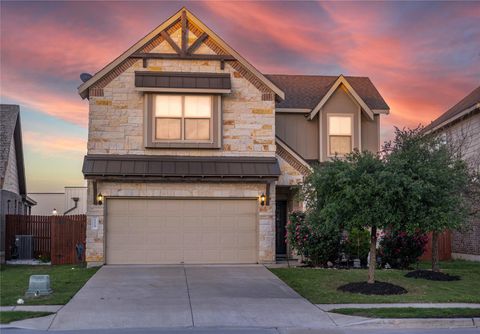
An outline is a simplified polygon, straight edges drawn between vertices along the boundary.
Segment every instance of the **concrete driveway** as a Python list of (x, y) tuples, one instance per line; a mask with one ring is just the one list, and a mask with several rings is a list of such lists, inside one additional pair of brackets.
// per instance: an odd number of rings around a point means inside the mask
[(327, 314), (305, 300), (264, 267), (256, 264), (256, 266), (105, 266), (98, 271), (64, 308), (58, 312), (50, 329), (142, 328), (149, 327), (271, 327), (283, 328), (287, 327), (330, 328), (334, 326)]

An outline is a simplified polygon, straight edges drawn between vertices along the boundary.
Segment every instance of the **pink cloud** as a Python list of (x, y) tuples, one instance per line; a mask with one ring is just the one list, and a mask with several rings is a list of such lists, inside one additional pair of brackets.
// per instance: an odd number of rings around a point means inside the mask
[(77, 137), (63, 137), (53, 134), (47, 134), (40, 132), (24, 131), (23, 135), (24, 145), (35, 152), (45, 156), (63, 158), (66, 156), (77, 159), (85, 154), (87, 150), (86, 139)]

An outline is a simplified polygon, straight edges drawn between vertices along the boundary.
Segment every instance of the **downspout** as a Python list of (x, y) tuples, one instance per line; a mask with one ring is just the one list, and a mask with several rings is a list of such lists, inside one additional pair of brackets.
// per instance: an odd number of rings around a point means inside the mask
[(74, 202), (74, 206), (66, 211), (65, 211), (63, 215), (65, 215), (70, 212), (76, 209), (78, 206), (79, 197), (73, 197), (71, 198)]

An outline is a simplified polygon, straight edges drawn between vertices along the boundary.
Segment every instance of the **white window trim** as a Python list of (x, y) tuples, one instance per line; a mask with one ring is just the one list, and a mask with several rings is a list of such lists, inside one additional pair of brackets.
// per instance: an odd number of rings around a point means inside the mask
[[(156, 95), (164, 95), (162, 94), (154, 94), (152, 101), (152, 118), (151, 122), (152, 130), (152, 137), (151, 139), (153, 143), (170, 143), (174, 144), (185, 143), (199, 143), (212, 144), (214, 140), (214, 133), (213, 128), (214, 116), (213, 118), (215, 98), (211, 95), (208, 95), (211, 101), (210, 118), (200, 117), (185, 117), (185, 96), (189, 95), (193, 96), (202, 95), (204, 94), (165, 94), (171, 96), (182, 96), (182, 114), (180, 118), (181, 122), (181, 130), (180, 128), (181, 140), (156, 139), (156, 118), (179, 118), (177, 117), (158, 117), (155, 115), (156, 107)], [(185, 119), (209, 119), (209, 140), (189, 140), (185, 139)]]
[(346, 155), (336, 154), (330, 154), (330, 117), (336, 117), (334, 116), (343, 117), (350, 117), (351, 121), (351, 135), (350, 133), (351, 141), (351, 149), (353, 152), (354, 144), (354, 138), (355, 134), (354, 129), (354, 125), (355, 115), (351, 113), (328, 113), (326, 114), (327, 122), (327, 132), (326, 130), (327, 138), (326, 136), (327, 142), (327, 157), (330, 158), (337, 156), (339, 157), (343, 157)]

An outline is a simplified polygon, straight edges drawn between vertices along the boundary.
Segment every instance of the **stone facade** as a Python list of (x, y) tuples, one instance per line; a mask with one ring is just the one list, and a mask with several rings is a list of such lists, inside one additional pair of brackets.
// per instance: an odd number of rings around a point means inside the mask
[[(151, 59), (147, 68), (143, 68), (142, 61), (138, 61), (103, 88), (105, 96), (99, 97), (90, 97), (88, 154), (140, 154), (163, 155), (253, 156), (275, 156), (275, 128), (274, 101), (263, 101), (261, 92), (238, 72), (229, 65), (225, 64), (225, 70), (221, 70), (219, 61), (201, 61), (169, 60)], [(222, 149), (183, 149), (179, 150), (165, 149), (146, 149), (144, 143), (144, 93), (135, 90), (134, 82), (135, 78), (134, 71), (154, 71), (231, 73), (232, 93), (222, 96), (222, 124), (223, 130)]]
[[(275, 140), (275, 102), (271, 99), (265, 99), (265, 92), (261, 91), (239, 71), (233, 67), (235, 62), (227, 63), (222, 71), (219, 61), (148, 59), (148, 68), (144, 68), (141, 60), (134, 62), (116, 77), (103, 86), (101, 94), (90, 94), (88, 154), (117, 154), (200, 156), (217, 156), (274, 157), (276, 149)], [(145, 121), (144, 93), (135, 89), (135, 71), (198, 72), (221, 73), (231, 73), (232, 92), (222, 96), (221, 105), (222, 144), (220, 149), (160, 149), (146, 148), (144, 135)], [(266, 183), (171, 183), (97, 182), (97, 191), (104, 195), (108, 206), (108, 198), (113, 196), (140, 197), (166, 197), (251, 198), (257, 198), (266, 191)], [(89, 265), (103, 264), (105, 260), (105, 233), (107, 233), (108, 219), (104, 216), (105, 205), (94, 205), (93, 183), (88, 181), (87, 235), (86, 259)], [(273, 262), (275, 258), (275, 184), (270, 184), (269, 206), (258, 206), (258, 261), (264, 263)], [(174, 51), (165, 41), (153, 48), (151, 52), (173, 53)], [(197, 49), (195, 53), (210, 54), (216, 53), (204, 43)], [(171, 36), (179, 45), (180, 31), (176, 30)], [(92, 229), (92, 217), (98, 217), (98, 229)], [(189, 45), (196, 37), (189, 33)]]

